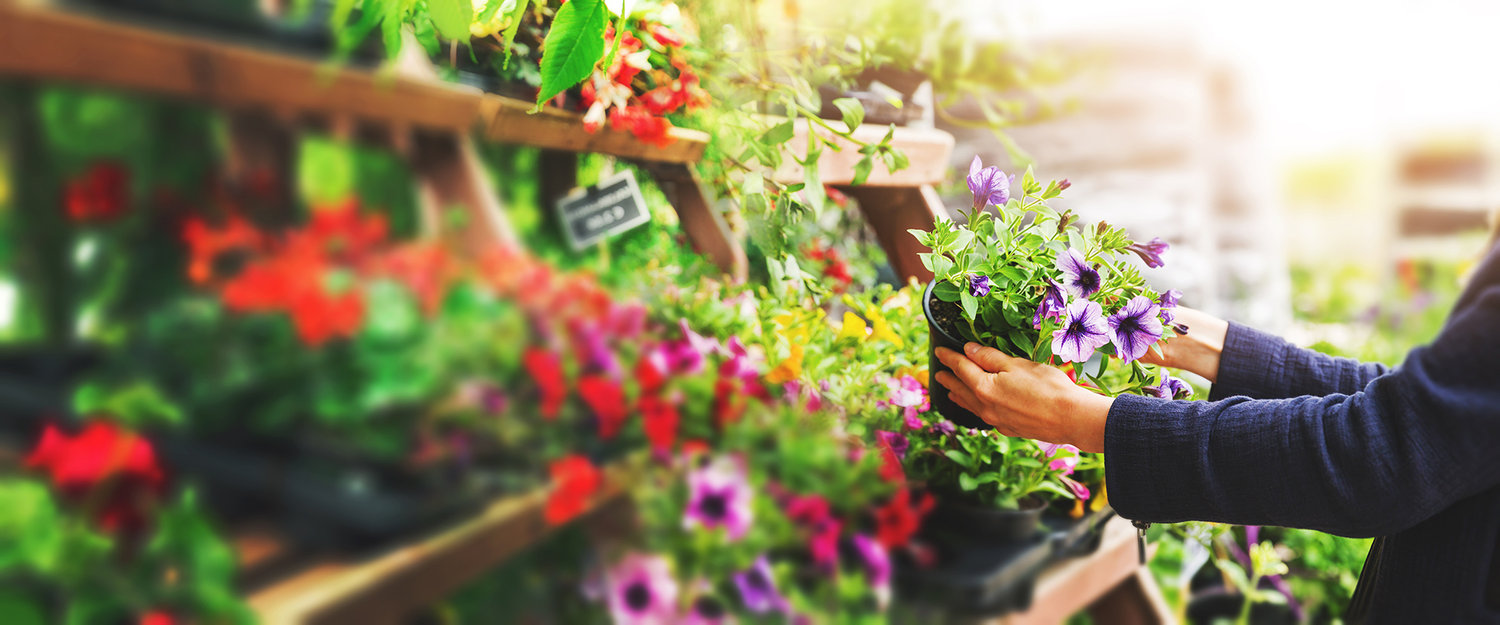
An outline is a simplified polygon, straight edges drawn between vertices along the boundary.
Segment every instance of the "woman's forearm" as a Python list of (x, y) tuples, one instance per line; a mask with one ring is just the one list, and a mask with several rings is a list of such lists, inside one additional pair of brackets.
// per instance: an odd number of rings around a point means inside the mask
[(1163, 358), (1160, 364), (1194, 373), (1212, 382), (1217, 382), (1221, 358), (1229, 325), (1227, 321), (1192, 308), (1180, 307), (1175, 310), (1176, 320), (1188, 327), (1188, 333), (1168, 340), (1163, 345)]

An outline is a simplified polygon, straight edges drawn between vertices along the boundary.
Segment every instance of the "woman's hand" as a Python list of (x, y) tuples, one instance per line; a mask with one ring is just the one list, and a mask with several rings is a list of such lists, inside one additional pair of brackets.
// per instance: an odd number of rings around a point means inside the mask
[(940, 360), (954, 371), (937, 373), (936, 380), (950, 390), (950, 396), (956, 404), (972, 412), (1004, 434), (1062, 444), (1072, 444), (1087, 452), (1102, 452), (1104, 447), (1104, 428), (1113, 400), (1078, 386), (1059, 369), (1024, 359), (1007, 356), (998, 350), (971, 342), (965, 345), (965, 354), (939, 347), (936, 352)]
[(1203, 312), (1185, 307), (1179, 307), (1173, 310), (1177, 321), (1189, 329), (1188, 333), (1159, 343), (1162, 355), (1159, 359), (1154, 350), (1148, 350), (1141, 362), (1189, 371), (1215, 383), (1228, 328), (1228, 322)]

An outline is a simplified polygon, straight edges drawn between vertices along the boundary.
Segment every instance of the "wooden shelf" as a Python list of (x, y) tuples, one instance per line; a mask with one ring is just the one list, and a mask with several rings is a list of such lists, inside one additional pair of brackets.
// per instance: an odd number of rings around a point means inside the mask
[[(325, 561), (307, 565), (249, 597), (249, 603), (261, 622), (269, 624), (334, 623), (396, 623), (414, 610), (438, 602), (523, 549), (547, 537), (555, 529), (544, 520), (543, 509), (548, 494), (545, 490), (499, 499), (480, 512), (452, 526), (363, 561)], [(604, 469), (604, 485), (583, 514), (592, 515), (611, 505), (624, 502), (625, 485), (629, 482), (628, 472), (621, 464)]]
[[(946, 181), (955, 140), (951, 134), (935, 129), (896, 127), (891, 144), (905, 153), (910, 162), (908, 168), (892, 173), (878, 157), (863, 187), (916, 187), (926, 185), (939, 185)], [(854, 166), (862, 157), (855, 145), (835, 136), (834, 141), (841, 146), (841, 150), (824, 149), (818, 163), (819, 172), (824, 183), (836, 186), (847, 186), (854, 180)], [(804, 181), (804, 168), (792, 158), (786, 158), (774, 176), (777, 181), (790, 184)], [(805, 156), (808, 138), (806, 122), (795, 125), (795, 135), (786, 145), (788, 156)], [(890, 129), (886, 126), (874, 125), (863, 125), (854, 131), (855, 139), (869, 143), (878, 143)], [(820, 135), (830, 137), (834, 135), (820, 129)], [(829, 122), (841, 126), (843, 122)]]
[(705, 132), (674, 127), (670, 132), (672, 143), (660, 147), (642, 142), (627, 132), (613, 130), (606, 125), (594, 133), (585, 132), (581, 114), (549, 108), (535, 114), (528, 114), (532, 103), (493, 94), (486, 94), (481, 105), (481, 122), (484, 139), (500, 143), (511, 143), (564, 151), (606, 154), (626, 159), (662, 163), (692, 164), (701, 159), (710, 137)]
[(0, 0), (0, 75), (84, 83), (201, 101), (217, 106), (238, 109), (264, 109), (287, 115), (323, 115), (402, 127), (467, 131), (479, 114), (480, 91), (440, 81), (331, 66), (325, 62), (107, 21), (96, 17)]

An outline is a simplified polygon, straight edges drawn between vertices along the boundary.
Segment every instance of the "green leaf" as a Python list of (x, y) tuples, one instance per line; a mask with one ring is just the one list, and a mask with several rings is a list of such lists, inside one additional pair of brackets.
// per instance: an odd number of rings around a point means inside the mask
[(961, 303), (966, 318), (972, 320), (976, 318), (978, 306), (978, 299), (965, 289), (960, 291)]
[(908, 167), (910, 163), (909, 158), (902, 150), (893, 148), (889, 151), (888, 166), (889, 171), (894, 172), (902, 170)]
[(849, 131), (853, 132), (862, 124), (865, 114), (863, 106), (857, 99), (851, 98), (837, 98), (831, 103), (841, 112), (843, 120)]
[(544, 52), (541, 62), (541, 85), (533, 112), (540, 109), (542, 104), (590, 76), (604, 52), (604, 36), (607, 11), (602, 0), (572, 0), (560, 8), (554, 18), (551, 30), (544, 43)]
[(858, 161), (854, 167), (854, 175), (851, 184), (855, 186), (863, 185), (867, 180), (873, 169), (873, 156), (866, 154)]
[(957, 464), (966, 468), (969, 468), (973, 466), (973, 460), (969, 455), (957, 450), (946, 450), (943, 454)]
[(507, 24), (501, 35), (504, 43), (504, 58), (501, 68), (507, 68), (512, 55), (512, 46), (516, 35), (526, 12), (530, 8), (531, 0), (516, 0), (514, 7), (507, 15)]
[(795, 135), (794, 120), (789, 120), (776, 125), (766, 131), (760, 136), (760, 142), (771, 145), (775, 145), (783, 143), (791, 139)]
[(937, 284), (934, 288), (933, 294), (938, 300), (948, 302), (956, 302), (959, 298), (960, 289), (955, 285), (950, 282), (942, 281)]
[(966, 249), (974, 237), (974, 233), (966, 229), (958, 230), (955, 234), (954, 240), (950, 248), (956, 251), (962, 251)]
[(970, 475), (966, 473), (958, 475), (958, 481), (961, 489), (966, 492), (974, 491), (980, 484)]
[(437, 31), (446, 39), (456, 41), (466, 41), (470, 38), (469, 27), (473, 18), (472, 3), (468, 0), (427, 0), (429, 14)]

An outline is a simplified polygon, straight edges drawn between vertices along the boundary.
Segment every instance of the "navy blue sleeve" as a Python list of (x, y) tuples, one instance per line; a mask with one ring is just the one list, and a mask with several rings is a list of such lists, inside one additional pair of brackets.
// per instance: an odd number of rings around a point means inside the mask
[[(1132, 396), (1116, 397), (1106, 423), (1105, 442), (1107, 485), (1111, 505), (1125, 518), (1154, 522), (1195, 520), (1308, 528), (1349, 536), (1385, 536), (1417, 524), (1459, 500), (1500, 483), (1500, 317), (1500, 283), (1492, 282), (1456, 311), (1431, 346), (1414, 350), (1399, 369), (1378, 377), (1353, 393), (1265, 400), (1236, 397), (1210, 402), (1172, 401)], [(1304, 387), (1267, 367), (1260, 390), (1297, 389)], [(1343, 383), (1342, 373), (1324, 382)]]
[(1210, 392), (1209, 401), (1215, 401), (1235, 396), (1246, 396), (1258, 399), (1277, 399), (1307, 395), (1352, 394), (1389, 370), (1384, 365), (1361, 363), (1352, 359), (1338, 358), (1295, 346), (1280, 338), (1231, 321), (1226, 337), (1217, 379)]

